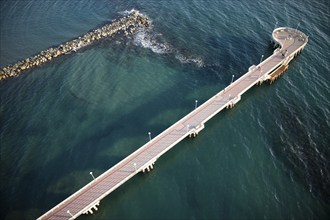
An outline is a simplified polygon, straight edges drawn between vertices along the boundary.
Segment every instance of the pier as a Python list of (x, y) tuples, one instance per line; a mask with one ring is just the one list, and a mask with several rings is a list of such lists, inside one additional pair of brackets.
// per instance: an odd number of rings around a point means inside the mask
[(114, 166), (96, 178), (79, 190), (37, 219), (74, 219), (83, 214), (92, 214), (97, 210), (101, 200), (131, 178), (140, 172), (151, 171), (157, 159), (168, 151), (186, 137), (194, 137), (205, 128), (205, 123), (222, 110), (226, 108), (232, 108), (241, 100), (241, 96), (252, 87), (265, 81), (271, 82), (277, 78), (285, 71), (286, 71), (291, 60), (303, 50), (308, 41), (308, 36), (298, 30), (287, 27), (281, 27), (275, 29), (272, 34), (272, 41), (275, 46), (279, 46), (272, 55), (257, 65), (252, 65), (246, 73), (198, 107), (154, 138), (141, 147)]

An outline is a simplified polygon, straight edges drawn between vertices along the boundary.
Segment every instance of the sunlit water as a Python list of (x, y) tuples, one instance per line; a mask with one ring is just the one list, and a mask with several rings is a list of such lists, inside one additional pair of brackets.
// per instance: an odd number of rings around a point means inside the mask
[(162, 1), (150, 0), (139, 3), (123, 0), (40, 1), (25, 0), (21, 1), (1, 1), (0, 67), (2, 68), (50, 47), (72, 39), (122, 16), (134, 7), (152, 20), (152, 28), (127, 38), (119, 36), (90, 46), (24, 73), (20, 76), (0, 82), (0, 161), (1, 219), (35, 219), (93, 179), (88, 172), (99, 175), (148, 141), (148, 132), (155, 136), (192, 110), (197, 98), (199, 105), (230, 83), (233, 74), (237, 78), (245, 73), (250, 66), (259, 62), (262, 55), (269, 56), (273, 50), (268, 44), (277, 20), (279, 26), (297, 27), (309, 36), (309, 42), (303, 53), (290, 64), (289, 71), (270, 86), (266, 84), (251, 89), (233, 109), (222, 112), (206, 124), (206, 128), (194, 139), (186, 139), (158, 160), (152, 173), (138, 175), (101, 201), (100, 209), (93, 216), (83, 216), (82, 219), (327, 219), (330, 214), (330, 134), (329, 29), (329, 1), (230, 1)]

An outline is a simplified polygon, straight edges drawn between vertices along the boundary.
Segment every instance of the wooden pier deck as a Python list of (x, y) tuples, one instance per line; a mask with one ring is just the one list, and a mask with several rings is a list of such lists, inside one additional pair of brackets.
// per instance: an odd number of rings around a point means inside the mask
[(242, 95), (253, 86), (267, 80), (273, 79), (272, 73), (283, 66), (287, 66), (292, 59), (303, 50), (308, 41), (308, 37), (303, 33), (297, 30), (286, 27), (274, 29), (272, 36), (274, 41), (281, 47), (276, 49), (272, 55), (256, 66), (254, 65), (249, 68), (249, 71), (187, 115), (174, 124), (157, 136), (104, 173), (37, 219), (74, 219), (83, 214), (91, 214), (97, 210), (97, 207), (102, 199), (131, 178), (138, 173), (142, 171), (149, 171), (153, 166), (157, 159), (182, 140), (188, 136), (196, 136), (204, 127), (205, 123), (215, 115), (225, 108), (231, 108), (240, 100)]

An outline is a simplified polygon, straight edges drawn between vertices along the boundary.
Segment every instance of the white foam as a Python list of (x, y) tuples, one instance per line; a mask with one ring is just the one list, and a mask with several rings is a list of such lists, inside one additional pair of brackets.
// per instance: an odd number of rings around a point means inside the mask
[(119, 12), (119, 14), (126, 16), (132, 14), (134, 12), (136, 12), (140, 14), (141, 13), (137, 10), (133, 8), (134, 9), (128, 10), (127, 10)]
[(167, 53), (171, 53), (172, 51), (172, 47), (165, 41), (161, 39), (160, 38), (161, 34), (154, 34), (150, 31), (152, 30), (139, 29), (141, 30), (138, 30), (134, 37), (134, 43), (136, 46), (140, 46), (146, 48), (151, 49), (153, 52), (161, 54)]
[[(202, 67), (204, 66), (204, 62), (202, 58), (201, 57), (187, 56), (182, 54), (177, 50), (170, 44), (165, 40), (161, 33), (158, 33), (153, 30), (152, 23), (148, 29), (142, 28), (141, 28), (137, 31), (133, 37), (133, 41), (134, 45), (149, 49), (153, 51), (154, 53), (161, 54), (173, 53), (175, 54), (175, 58), (177, 59), (182, 63), (194, 64), (198, 66), (198, 67)], [(121, 12), (119, 13), (125, 16), (134, 13), (138, 13), (142, 15), (142, 13), (137, 10), (133, 9), (129, 11), (127, 10)]]
[(204, 62), (202, 58), (198, 57), (194, 58), (195, 57), (187, 57), (183, 55), (178, 53), (178, 54), (175, 55), (175, 57), (183, 63), (193, 63), (197, 65), (198, 67), (202, 67), (204, 66)]
[(140, 12), (140, 11), (133, 8), (134, 9), (128, 10), (127, 10), (119, 12), (118, 13), (124, 16), (127, 16), (132, 14), (135, 13), (142, 16), (147, 17), (146, 15)]
[(201, 57), (187, 56), (186, 56), (182, 54), (171, 45), (163, 38), (161, 33), (157, 33), (153, 32), (152, 28), (148, 29), (142, 29), (138, 30), (133, 39), (134, 44), (141, 47), (150, 49), (151, 50), (155, 53), (160, 54), (173, 53), (175, 54), (175, 58), (179, 60), (181, 63), (188, 64), (194, 64), (198, 66), (198, 67), (202, 67), (204, 66), (204, 62), (202, 58)]

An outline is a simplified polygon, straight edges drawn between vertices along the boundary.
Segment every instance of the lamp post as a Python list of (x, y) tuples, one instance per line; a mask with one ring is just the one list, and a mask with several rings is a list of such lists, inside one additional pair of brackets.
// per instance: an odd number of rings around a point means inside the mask
[(95, 178), (92, 172), (90, 172), (91, 177), (92, 175), (93, 180), (95, 180)]
[(234, 79), (234, 75), (232, 75), (231, 83), (229, 84), (232, 84)]
[(151, 132), (148, 132), (149, 137), (149, 141), (151, 141)]
[(259, 64), (262, 62), (264, 55), (262, 55), (260, 60)]
[(189, 132), (189, 123), (187, 126), (187, 132)]
[(134, 165), (135, 171), (137, 171), (136, 164), (137, 163), (132, 164)]
[(69, 210), (67, 210), (67, 212), (72, 218), (73, 216)]
[(196, 109), (198, 104), (198, 100), (195, 100), (195, 109)]

